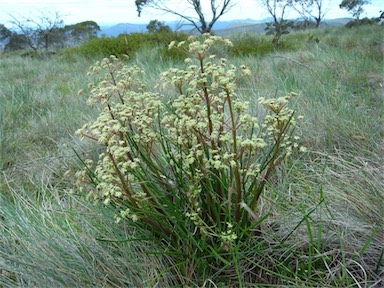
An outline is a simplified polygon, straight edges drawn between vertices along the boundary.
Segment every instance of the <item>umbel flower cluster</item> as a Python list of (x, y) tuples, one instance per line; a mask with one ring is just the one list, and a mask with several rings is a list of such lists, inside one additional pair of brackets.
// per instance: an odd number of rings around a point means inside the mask
[[(90, 85), (89, 105), (102, 105), (102, 110), (96, 121), (87, 124), (76, 133), (80, 136), (98, 141), (104, 149), (96, 163), (84, 159), (85, 168), (77, 173), (77, 183), (80, 190), (88, 192), (91, 198), (112, 204), (118, 209), (117, 220), (126, 219), (141, 228), (174, 244), (182, 250), (202, 242), (218, 251), (229, 251), (234, 244), (257, 219), (256, 212), (259, 199), (275, 168), (295, 149), (299, 148), (298, 138), (291, 135), (295, 124), (294, 111), (286, 105), (295, 93), (276, 99), (258, 99), (258, 103), (266, 108), (266, 117), (261, 120), (251, 113), (250, 104), (237, 94), (239, 79), (251, 76), (251, 70), (245, 65), (236, 67), (210, 53), (214, 45), (232, 45), (230, 41), (216, 36), (204, 35), (202, 39), (191, 37), (184, 42), (170, 44), (169, 49), (181, 49), (189, 55), (184, 64), (184, 69), (171, 68), (160, 75), (162, 87), (157, 87), (163, 94), (150, 92), (146, 83), (142, 81), (144, 72), (135, 66), (127, 66), (117, 58), (112, 56), (101, 61), (91, 68), (91, 73), (97, 75), (98, 81)], [(197, 252), (196, 248), (190, 248), (189, 254)], [(198, 251), (205, 252), (200, 246)]]

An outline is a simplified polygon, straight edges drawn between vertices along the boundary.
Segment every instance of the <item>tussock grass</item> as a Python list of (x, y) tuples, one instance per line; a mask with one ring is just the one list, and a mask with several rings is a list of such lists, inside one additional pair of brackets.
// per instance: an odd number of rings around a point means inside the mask
[(90, 109), (86, 107), (84, 99), (78, 96), (79, 89), (87, 84), (86, 73), (89, 63), (82, 61), (75, 70), (72, 63), (67, 63), (55, 58), (48, 59), (44, 61), (16, 56), (9, 57), (5, 56), (1, 58), (0, 88), (1, 144), (1, 152), (0, 167), (8, 173), (17, 174), (18, 180), (22, 179), (21, 174), (25, 176), (23, 181), (27, 184), (30, 180), (39, 182), (44, 173), (54, 174), (56, 169), (66, 169), (59, 166), (60, 159), (55, 157), (64, 156), (73, 144), (73, 133), (81, 123), (82, 119)]
[(172, 285), (164, 280), (157, 283), (156, 278), (166, 264), (166, 260), (153, 255), (147, 255), (146, 251), (157, 249), (144, 243), (133, 242), (126, 240), (136, 236), (134, 231), (121, 225), (116, 225), (110, 210), (101, 207), (97, 208), (70, 195), (66, 195), (52, 188), (40, 183), (39, 197), (27, 195), (22, 191), (12, 190), (12, 197), (0, 196), (2, 209), (0, 215), (1, 219), (0, 226), (0, 283), (1, 287), (82, 287), (86, 286), (107, 287), (145, 287), (150, 283), (167, 286)]
[[(298, 115), (305, 115), (297, 131), (309, 152), (285, 161), (268, 184), (266, 194), (260, 199), (259, 216), (270, 215), (261, 223), (262, 233), (256, 233), (255, 241), (227, 266), (229, 284), (217, 275), (205, 275), (206, 279), (189, 279), (191, 288), (202, 282), (204, 287), (262, 287), (266, 286), (303, 287), (381, 287), (384, 274), (383, 263), (384, 131), (383, 28), (378, 26), (364, 26), (351, 29), (329, 28), (287, 35), (284, 41), (298, 41), (290, 51), (270, 51), (254, 56), (240, 56), (230, 59), (235, 65), (247, 63), (253, 73), (251, 80), (241, 82), (240, 97), (253, 103), (260, 97), (273, 97), (294, 91), (299, 94), (294, 104)], [(172, 260), (145, 253), (159, 250), (149, 241), (135, 242), (120, 241), (133, 237), (142, 237), (129, 227), (115, 223), (112, 211), (104, 207), (90, 205), (76, 195), (67, 195), (74, 179), (63, 177), (64, 172), (69, 169), (76, 170), (79, 163), (72, 149), (81, 154), (95, 156), (98, 146), (81, 142), (73, 136), (74, 131), (98, 113), (97, 108), (85, 107), (85, 98), (76, 94), (88, 84), (87, 69), (94, 62), (80, 57), (67, 63), (58, 57), (42, 60), (0, 55), (0, 207), (0, 286), (77, 287), (91, 286), (102, 287), (138, 287), (156, 285), (166, 287), (173, 286), (181, 275), (171, 275), (167, 272)], [(130, 55), (130, 62), (136, 63), (145, 70), (145, 81), (161, 84), (157, 73), (171, 67), (183, 67), (183, 63), (157, 58), (163, 53), (147, 48)], [(239, 268), (248, 270), (244, 282), (239, 282)], [(256, 105), (252, 108), (255, 115), (263, 116)], [(319, 43), (312, 41), (317, 36)]]

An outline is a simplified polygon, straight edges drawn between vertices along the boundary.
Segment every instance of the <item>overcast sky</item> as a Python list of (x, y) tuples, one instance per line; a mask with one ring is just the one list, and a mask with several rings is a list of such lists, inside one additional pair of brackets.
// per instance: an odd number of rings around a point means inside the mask
[[(140, 18), (138, 17), (134, 0), (38, 0), (0, 0), (0, 24), (5, 24), (7, 27), (12, 18), (8, 15), (27, 17), (35, 15), (39, 15), (43, 12), (49, 15), (58, 12), (65, 24), (72, 24), (88, 20), (94, 21), (101, 25), (105, 25), (121, 23), (147, 23), (151, 20), (156, 19), (163, 21), (172, 20), (180, 20), (176, 17), (168, 14), (164, 15), (145, 9)], [(257, 20), (269, 17), (265, 10), (258, 5), (258, 0), (234, 0), (236, 4), (230, 11), (221, 18), (221, 20), (244, 19), (249, 18)], [(384, 0), (372, 0), (372, 4), (364, 6), (365, 11), (361, 17), (377, 17), (380, 10), (384, 10)], [(342, 0), (329, 0), (330, 5), (330, 9), (325, 18), (331, 18), (350, 17), (349, 13), (343, 10), (339, 9), (338, 5)], [(187, 0), (166, 0), (170, 7), (184, 11), (185, 14), (189, 12), (183, 4)], [(295, 13), (290, 13), (287, 17), (295, 17)], [(202, 3), (206, 2), (209, 3), (209, 0), (202, 0)]]

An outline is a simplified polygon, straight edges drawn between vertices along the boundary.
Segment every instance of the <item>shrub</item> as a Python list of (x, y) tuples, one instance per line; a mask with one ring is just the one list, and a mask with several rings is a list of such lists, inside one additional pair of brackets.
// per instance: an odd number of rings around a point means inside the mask
[(156, 20), (151, 20), (147, 26), (146, 26), (148, 33), (168, 33), (172, 31), (172, 29), (167, 25), (164, 24), (166, 23), (161, 21), (154, 19)]
[(231, 38), (233, 46), (228, 49), (228, 54), (235, 57), (240, 56), (254, 56), (258, 57), (275, 52), (294, 51), (298, 50), (304, 46), (306, 42), (307, 33), (293, 33), (287, 34), (284, 38), (279, 40), (279, 45), (277, 46), (272, 42), (268, 36), (262, 35), (247, 34), (236, 37)]
[(172, 58), (179, 59), (180, 55), (176, 53), (170, 53), (166, 47), (168, 46), (169, 42), (175, 39), (179, 41), (185, 40), (187, 37), (184, 33), (168, 32), (162, 32), (160, 33), (156, 33), (150, 34), (142, 33), (122, 34), (117, 37), (103, 37), (91, 40), (77, 47), (64, 49), (61, 53), (65, 56), (69, 58), (81, 55), (91, 58), (103, 58), (112, 55), (120, 58), (126, 55), (132, 56), (138, 51), (146, 47), (159, 47), (160, 50), (165, 58)]
[(316, 28), (316, 22), (307, 19), (303, 20), (295, 21), (292, 26), (292, 29), (295, 30), (299, 31), (302, 30), (312, 29)]
[(172, 42), (169, 46), (189, 53), (190, 57), (185, 60), (186, 70), (172, 68), (161, 74), (164, 89), (174, 97), (167, 103), (162, 102), (163, 95), (147, 91), (147, 84), (142, 81), (143, 72), (136, 66), (128, 67), (112, 56), (96, 63), (90, 71), (101, 78), (90, 86), (89, 104), (102, 105), (103, 109), (96, 121), (87, 124), (77, 132), (81, 136), (98, 142), (104, 149), (96, 163), (88, 159), (84, 160), (85, 168), (77, 173), (78, 190), (87, 192), (90, 199), (113, 205), (117, 210), (116, 221), (125, 220), (142, 231), (150, 239), (158, 242), (164, 249), (163, 253), (173, 256), (171, 267), (185, 284), (192, 279), (203, 282), (214, 274), (227, 278), (230, 269), (234, 269), (237, 277), (242, 278), (245, 271), (239, 266), (238, 252), (249, 249), (249, 242), (259, 234), (255, 230), (266, 217), (258, 212), (258, 203), (266, 185), (281, 162), (299, 147), (292, 129), (295, 124), (294, 111), (286, 106), (295, 93), (276, 99), (259, 98), (258, 103), (266, 108), (267, 113), (261, 125), (256, 117), (251, 114), (249, 104), (238, 97), (236, 81), (251, 74), (247, 66), (236, 67), (224, 59), (218, 59), (209, 53), (214, 45), (232, 45), (228, 40), (215, 36), (205, 35), (201, 42), (192, 36), (180, 43)]
[(276, 47), (266, 36), (257, 38), (253, 35), (243, 35), (234, 39), (233, 40), (233, 47), (231, 47), (229, 51), (231, 55), (236, 56), (262, 56), (269, 53), (276, 51)]
[(265, 24), (267, 25), (265, 29), (267, 31), (265, 35), (273, 35), (273, 39), (272, 42), (276, 47), (280, 44), (279, 42), (282, 36), (290, 33), (290, 32), (294, 26), (294, 22), (289, 20), (284, 20), (282, 19), (278, 22), (270, 22)]
[(355, 19), (351, 21), (348, 22), (344, 27), (351, 28), (363, 25), (376, 25), (377, 23), (377, 19), (373, 18), (372, 19), (366, 18), (362, 18), (364, 19)]

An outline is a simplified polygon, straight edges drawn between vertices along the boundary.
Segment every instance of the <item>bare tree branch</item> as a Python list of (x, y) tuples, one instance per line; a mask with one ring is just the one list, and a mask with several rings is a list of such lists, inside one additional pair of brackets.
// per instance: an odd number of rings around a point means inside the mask
[(316, 25), (317, 29), (319, 27), (321, 22), (329, 11), (331, 7), (330, 4), (332, 3), (330, 2), (329, 1), (327, 6), (325, 0), (293, 0), (292, 2), (292, 6), (305, 20), (309, 20), (312, 18), (316, 21)]
[(359, 21), (360, 16), (363, 12), (364, 11), (363, 6), (371, 3), (371, 0), (344, 0), (340, 3), (339, 7), (342, 9), (346, 9), (348, 12), (352, 13), (353, 17), (354, 17)]
[(151, 8), (175, 15), (181, 18), (186, 21), (201, 33), (210, 33), (214, 25), (218, 20), (221, 17), (231, 9), (235, 5), (233, 0), (219, 0), (221, 1), (210, 0), (209, 6), (209, 12), (204, 11), (203, 5), (200, 0), (185, 0), (189, 5), (189, 7), (193, 9), (196, 16), (190, 16), (186, 13), (170, 7), (166, 4), (167, 0), (137, 0), (135, 1), (137, 8), (138, 13), (140, 17), (143, 7), (147, 7)]
[(264, 7), (273, 18), (273, 23), (267, 23), (266, 31), (268, 29), (267, 35), (274, 35), (274, 38), (272, 42), (276, 45), (278, 45), (281, 37), (285, 34), (289, 33), (289, 30), (293, 24), (285, 18), (285, 14), (287, 9), (291, 7), (291, 0), (259, 0), (262, 7)]
[(32, 18), (20, 17), (22, 16), (17, 17), (13, 15), (9, 15), (13, 20), (10, 22), (17, 27), (25, 38), (29, 47), (35, 51), (42, 47), (47, 51), (51, 43), (50, 39), (54, 31), (59, 28), (63, 25), (63, 21), (60, 19), (61, 15), (56, 11), (53, 15), (49, 15), (43, 12), (40, 17), (36, 20)]

